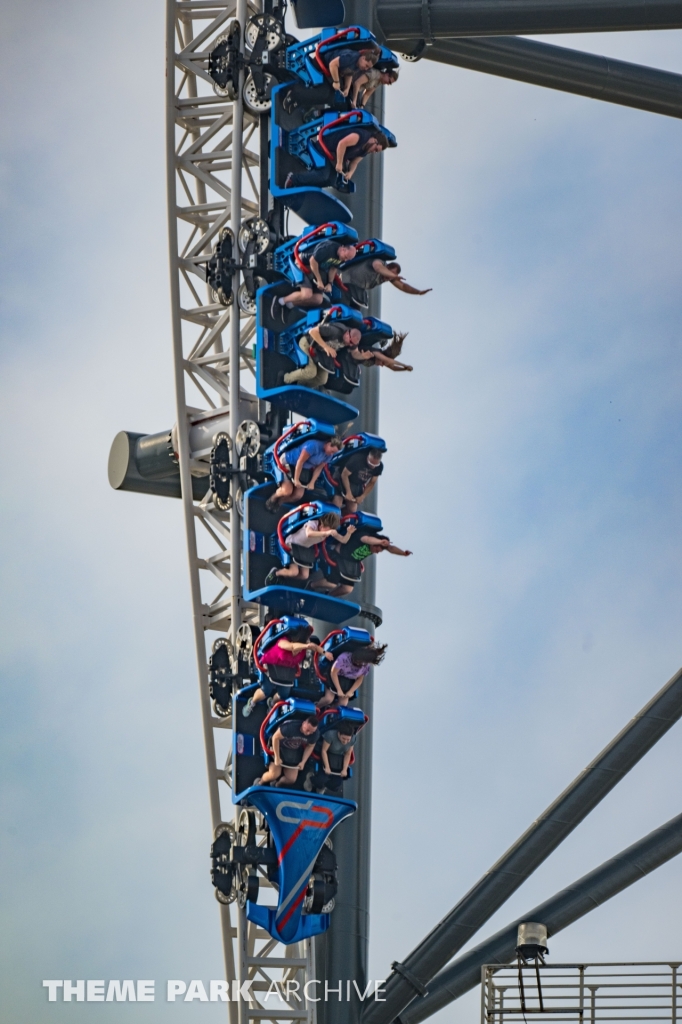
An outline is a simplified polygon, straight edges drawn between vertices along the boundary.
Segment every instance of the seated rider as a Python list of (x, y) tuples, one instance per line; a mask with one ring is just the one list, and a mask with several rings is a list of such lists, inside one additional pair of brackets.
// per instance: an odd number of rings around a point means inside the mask
[(407, 294), (418, 295), (425, 295), (433, 289), (419, 290), (407, 283), (401, 275), (401, 266), (395, 262), (387, 262), (378, 258), (372, 259), (365, 259), (341, 269), (339, 276), (340, 282), (347, 288), (354, 303), (361, 308), (367, 308), (369, 304), (368, 291), (389, 281), (395, 288)]
[(398, 69), (382, 70), (372, 67), (366, 71), (359, 68), (353, 76), (353, 88), (351, 100), (351, 108), (364, 108), (373, 94), (381, 85), (388, 86), (396, 82), (399, 74)]
[(334, 90), (339, 91), (344, 97), (348, 97), (355, 74), (365, 75), (373, 68), (381, 54), (380, 49), (376, 48), (361, 50), (343, 49), (328, 61), (328, 68)]
[(368, 366), (384, 366), (395, 372), (411, 372), (413, 367), (398, 361), (396, 357), (401, 352), (406, 333), (396, 333), (388, 345), (382, 348), (375, 348), (363, 349), (359, 347), (351, 350), (350, 354), (353, 360)]
[(285, 581), (293, 578), (308, 579), (310, 567), (306, 562), (311, 562), (314, 566), (314, 559), (310, 555), (308, 550), (332, 537), (339, 543), (345, 545), (350, 540), (354, 527), (350, 526), (344, 535), (337, 533), (341, 518), (336, 513), (325, 513), (318, 519), (311, 519), (285, 538), (285, 546), (292, 556), (292, 562), (288, 566), (278, 569), (273, 567), (265, 578), (264, 585), (269, 587), (279, 581)]
[[(242, 713), (244, 717), (249, 717), (256, 705), (264, 700), (276, 697), (281, 689), (291, 688), (300, 673), (302, 664), (308, 651), (314, 651), (332, 661), (332, 656), (318, 644), (307, 639), (311, 631), (309, 627), (304, 627), (299, 631), (295, 631), (288, 637), (281, 638), (259, 658), (268, 675), (268, 679), (262, 680), (261, 684), (244, 706)], [(273, 682), (267, 667), (291, 669), (291, 683), (285, 683), (280, 680)]]
[[(317, 481), (324, 467), (343, 445), (339, 438), (333, 437), (326, 440), (311, 439), (286, 451), (280, 456), (288, 474), (282, 481), (277, 489), (265, 504), (268, 511), (273, 511), (281, 500), (296, 503), (302, 499), (306, 490), (314, 490)], [(307, 474), (312, 471), (310, 478), (306, 483), (302, 483), (302, 476)]]
[(300, 82), (293, 83), (283, 99), (282, 106), (287, 114), (292, 114), (295, 109), (302, 107), (306, 110), (304, 121), (312, 115), (319, 117), (322, 111), (333, 107), (340, 110), (345, 109), (347, 105), (343, 101), (347, 98), (355, 76), (367, 73), (374, 67), (381, 53), (380, 49), (374, 47), (361, 50), (344, 49), (336, 53), (329, 62), (328, 68), (333, 89), (336, 95), (333, 99), (328, 93), (328, 83), (323, 87), (309, 87)]
[(339, 705), (346, 706), (354, 696), (372, 667), (377, 666), (383, 661), (387, 645), (374, 643), (351, 652), (347, 651), (340, 654), (334, 661), (330, 670), (330, 675), (333, 686), (326, 686), (324, 695), (318, 703), (319, 707), (324, 707), (335, 702)]
[(323, 737), (320, 757), (324, 771), (313, 774), (311, 781), (313, 790), (320, 795), (325, 793), (338, 794), (342, 787), (344, 779), (348, 778), (348, 771), (357, 737), (353, 729), (346, 723), (342, 722), (337, 729), (331, 729), (326, 732)]
[(271, 306), (271, 316), (274, 320), (278, 314), (283, 317), (283, 307), (291, 308), (295, 307), (310, 308), (319, 307), (324, 301), (325, 296), (331, 293), (333, 284), (339, 273), (338, 269), (342, 263), (354, 259), (357, 253), (355, 246), (344, 243), (340, 244), (331, 240), (325, 240), (318, 243), (308, 257), (302, 256), (309, 269), (300, 286), (287, 295), (274, 297)]
[(274, 782), (276, 786), (292, 785), (296, 782), (299, 771), (303, 769), (312, 754), (319, 735), (317, 718), (312, 715), (300, 721), (291, 720), (283, 722), (272, 736), (272, 746), (274, 758), (263, 776), (255, 781), (254, 785), (269, 785)]
[(382, 151), (388, 148), (388, 139), (383, 132), (362, 127), (350, 128), (330, 132), (324, 139), (334, 159), (334, 164), (328, 163), (323, 167), (289, 173), (285, 181), (285, 188), (310, 186), (322, 188), (335, 186), (338, 174), (347, 182), (351, 180), (361, 160), (365, 157)]
[(312, 328), (298, 340), (299, 348), (308, 356), (308, 363), (303, 367), (283, 374), (282, 381), (286, 384), (300, 384), (314, 388), (321, 388), (326, 386), (329, 376), (335, 369), (334, 361), (337, 353), (341, 348), (356, 350), (360, 343), (363, 334), (356, 328), (346, 328), (343, 324), (319, 324)]
[(382, 460), (382, 450), (375, 448), (364, 448), (351, 455), (333, 475), (337, 486), (337, 493), (332, 500), (343, 508), (344, 514), (356, 512), (359, 507), (373, 491), (384, 468)]
[(411, 555), (411, 551), (402, 549), (392, 544), (389, 538), (383, 535), (365, 535), (357, 531), (343, 550), (333, 548), (333, 554), (337, 563), (326, 578), (316, 574), (311, 579), (311, 588), (315, 590), (322, 590), (335, 597), (342, 597), (351, 593), (354, 585), (346, 580), (342, 574), (344, 567), (343, 562), (350, 562), (346, 575), (353, 575), (357, 568), (358, 564), (368, 557), (387, 551), (392, 554), (407, 557)]

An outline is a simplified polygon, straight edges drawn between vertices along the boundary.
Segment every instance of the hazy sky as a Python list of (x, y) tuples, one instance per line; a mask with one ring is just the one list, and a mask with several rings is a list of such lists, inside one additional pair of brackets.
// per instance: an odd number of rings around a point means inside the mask
[[(426, 299), (387, 294), (383, 318), (410, 333), (405, 351), (416, 372), (382, 379), (382, 431), (389, 445), (379, 507), (390, 536), (416, 552), (411, 560), (381, 559), (378, 596), (390, 649), (376, 685), (371, 977), (383, 977), (682, 663), (680, 321), (682, 140), (679, 121), (424, 62), (406, 68), (387, 98), (386, 120), (401, 144), (386, 156), (385, 239), (396, 247), (408, 281), (435, 289)], [(111, 491), (105, 474), (109, 445), (117, 430), (161, 431), (173, 423), (165, 215), (163, 3), (24, 2), (3, 5), (2, 280), (3, 640), (3, 1000), (7, 1024), (74, 1020), (223, 1021), (223, 1008), (205, 1004), (47, 1005), (42, 978), (220, 978), (219, 916), (208, 876), (209, 819), (180, 503)], [(679, 812), (680, 732), (678, 725), (476, 937), (478, 941)], [(682, 960), (682, 862), (673, 861), (551, 942), (554, 960)], [(561, 43), (682, 72), (680, 32), (570, 38)], [(479, 1013), (473, 993), (437, 1019), (471, 1023)]]

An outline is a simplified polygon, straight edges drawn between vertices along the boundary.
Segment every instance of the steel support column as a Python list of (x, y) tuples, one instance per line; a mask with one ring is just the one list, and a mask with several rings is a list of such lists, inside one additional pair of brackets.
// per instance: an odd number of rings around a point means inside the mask
[[(330, 987), (342, 983), (343, 1001), (339, 1002), (335, 996), (317, 1005), (318, 1024), (342, 1024), (359, 1019), (361, 1006), (352, 982), (365, 991), (368, 966), (370, 847), (371, 833), (373, 676), (371, 672), (363, 682), (361, 705), (371, 719), (363, 731), (357, 749), (353, 777), (345, 786), (343, 795), (358, 802), (358, 811), (338, 827), (333, 836), (339, 871), (339, 889), (329, 931), (316, 940), (316, 964), (319, 977), (326, 979)], [(374, 156), (361, 162), (355, 175), (356, 193), (342, 197), (353, 213), (353, 225), (361, 239), (382, 236), (382, 202), (383, 156)], [(360, 416), (352, 428), (379, 433), (379, 368), (363, 368), (359, 399)], [(372, 27), (373, 7), (371, 0), (346, 0), (346, 23)], [(375, 605), (375, 558), (366, 563), (358, 600), (363, 607)], [(381, 123), (383, 116), (383, 90), (377, 90), (369, 107)], [(371, 292), (370, 315), (380, 316), (379, 288)], [(376, 511), (376, 490), (366, 504), (368, 511)], [(351, 623), (362, 628), (373, 628), (365, 618), (359, 618)]]
[(363, 1019), (366, 1024), (386, 1024), (395, 1020), (415, 997), (417, 985), (426, 986), (431, 980), (552, 852), (682, 716), (682, 670), (680, 670), (545, 811), (400, 965), (412, 977), (413, 982), (395, 970), (386, 981), (386, 1001), (367, 1004)]
[(376, 17), (387, 40), (391, 43), (404, 39), (424, 39), (428, 42), (438, 39), (460, 36), (469, 36), (567, 33), (680, 28), (682, 24), (682, 0), (376, 0)]
[(524, 82), (674, 117), (682, 118), (682, 75), (677, 74), (523, 38), (501, 37), (441, 40), (421, 50), (425, 59), (487, 73)]
[(429, 983), (427, 996), (415, 999), (399, 1016), (399, 1024), (417, 1024), (479, 984), (482, 966), (486, 964), (506, 964), (514, 959), (518, 926), (522, 921), (536, 921), (546, 925), (550, 938), (682, 852), (682, 814), (680, 814), (527, 913), (453, 962)]

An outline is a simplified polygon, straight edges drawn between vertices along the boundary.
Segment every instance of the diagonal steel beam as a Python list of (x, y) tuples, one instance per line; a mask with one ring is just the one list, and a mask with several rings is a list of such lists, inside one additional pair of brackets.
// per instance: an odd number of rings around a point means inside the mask
[(387, 980), (385, 1001), (367, 1004), (362, 1024), (388, 1024), (396, 1019), (413, 999), (506, 901), (533, 872), (682, 716), (682, 668), (651, 700), (595, 759), (540, 816), (499, 860), (391, 974)]
[(523, 38), (502, 36), (483, 38), (439, 40), (434, 45), (423, 47), (420, 55), (427, 59), (486, 73), (674, 117), (682, 118), (682, 75), (643, 66)]
[(680, 28), (682, 24), (682, 0), (376, 0), (376, 16), (386, 40), (391, 44), (406, 39), (423, 39), (428, 43), (437, 39), (466, 36), (567, 33)]
[(518, 925), (524, 921), (535, 921), (545, 924), (551, 937), (682, 852), (682, 814), (680, 814), (527, 913), (453, 962), (430, 982), (427, 997), (415, 999), (399, 1016), (399, 1024), (418, 1024), (477, 985), (481, 977), (481, 967), (485, 964), (505, 964), (514, 959)]

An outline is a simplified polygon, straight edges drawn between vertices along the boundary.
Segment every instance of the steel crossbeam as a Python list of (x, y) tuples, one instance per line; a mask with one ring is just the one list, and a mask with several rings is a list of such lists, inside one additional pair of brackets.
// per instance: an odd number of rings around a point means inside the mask
[[(192, 474), (207, 470), (198, 460), (208, 453), (190, 451), (188, 422), (221, 408), (228, 414), (233, 460), (237, 457), (235, 439), (238, 424), (255, 409), (256, 398), (245, 385), (256, 370), (251, 347), (256, 328), (255, 317), (238, 308), (239, 273), (235, 274), (231, 304), (225, 307), (207, 286), (205, 265), (223, 228), (229, 227), (237, 240), (242, 219), (259, 213), (259, 120), (243, 108), (240, 88), (234, 101), (215, 94), (208, 70), (208, 54), (235, 17), (241, 25), (261, 7), (246, 0), (167, 0), (167, 174), (172, 323), (179, 460), (212, 826), (222, 821), (221, 788), (231, 783), (231, 763), (219, 769), (216, 758), (215, 729), (231, 731), (232, 719), (213, 715), (209, 698), (206, 631), (224, 632), (233, 644), (240, 622), (261, 623), (261, 608), (243, 602), (241, 590), (241, 526), (235, 492), (228, 512), (216, 508), (210, 490), (201, 501), (192, 500)], [(235, 904), (220, 906), (226, 976), (232, 996), (234, 981), (242, 996), (227, 1004), (231, 1024), (248, 1024), (252, 1021), (300, 1021), (315, 1024), (315, 1004), (303, 996), (306, 980), (314, 978), (314, 950), (310, 941), (286, 948), (246, 920), (245, 913)], [(268, 888), (267, 878), (260, 877), (261, 887)]]

